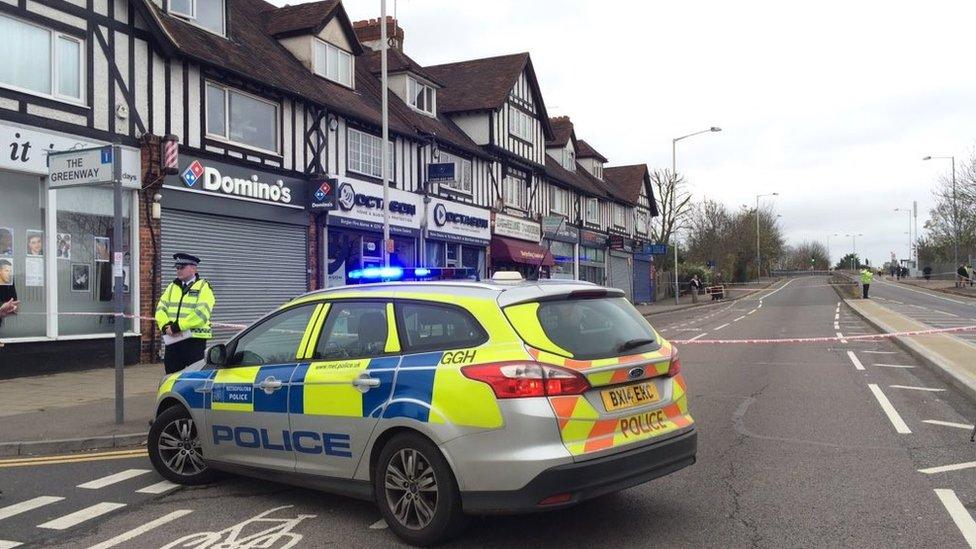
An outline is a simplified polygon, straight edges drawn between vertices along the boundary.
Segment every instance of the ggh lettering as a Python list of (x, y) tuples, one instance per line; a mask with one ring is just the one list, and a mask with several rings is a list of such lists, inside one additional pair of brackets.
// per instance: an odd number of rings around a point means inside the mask
[(213, 442), (215, 446), (225, 443), (230, 443), (243, 448), (262, 448), (267, 450), (286, 451), (294, 451), (307, 454), (324, 454), (330, 456), (352, 458), (350, 435), (338, 433), (321, 433), (309, 431), (296, 431), (282, 430), (280, 438), (274, 441), (266, 428), (259, 429), (245, 426), (233, 427), (222, 425), (214, 425), (212, 429)]

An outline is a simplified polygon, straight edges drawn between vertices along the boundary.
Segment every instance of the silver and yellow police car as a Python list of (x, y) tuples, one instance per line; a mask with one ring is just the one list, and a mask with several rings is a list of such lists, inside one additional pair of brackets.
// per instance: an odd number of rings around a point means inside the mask
[(285, 482), (374, 501), (391, 530), (410, 544), (430, 545), (459, 534), (471, 514), (516, 513), (560, 508), (672, 473), (696, 462), (697, 432), (688, 408), (678, 351), (652, 328), (619, 290), (576, 281), (523, 281), (516, 273), (487, 281), (386, 282), (316, 291), (293, 300), (227, 341), (208, 350), (206, 360), (162, 379), (148, 445), (152, 464), (167, 479), (187, 486), (210, 482), (218, 470)]

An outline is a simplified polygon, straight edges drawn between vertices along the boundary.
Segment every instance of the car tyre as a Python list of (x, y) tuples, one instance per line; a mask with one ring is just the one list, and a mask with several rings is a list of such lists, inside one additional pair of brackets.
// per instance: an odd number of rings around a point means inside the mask
[(373, 472), (374, 498), (389, 528), (402, 539), (416, 546), (428, 546), (446, 541), (460, 533), (467, 524), (468, 518), (463, 512), (457, 483), (449, 464), (435, 445), (428, 439), (416, 433), (402, 433), (391, 438), (382, 449)]
[(183, 406), (171, 406), (158, 415), (152, 424), (147, 441), (149, 458), (157, 472), (167, 480), (182, 485), (196, 485), (205, 484), (213, 481), (215, 473), (204, 461), (201, 447), (200, 434), (192, 417)]

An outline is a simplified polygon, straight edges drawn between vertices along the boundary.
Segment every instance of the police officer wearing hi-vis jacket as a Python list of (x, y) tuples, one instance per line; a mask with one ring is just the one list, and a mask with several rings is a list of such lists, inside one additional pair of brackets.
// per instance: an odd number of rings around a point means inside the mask
[(173, 255), (177, 277), (167, 287), (156, 306), (155, 319), (162, 333), (165, 346), (164, 363), (166, 373), (174, 373), (203, 358), (207, 340), (212, 338), (211, 315), (216, 301), (209, 282), (198, 275), (197, 266), (201, 262), (200, 258), (184, 253), (178, 253)]

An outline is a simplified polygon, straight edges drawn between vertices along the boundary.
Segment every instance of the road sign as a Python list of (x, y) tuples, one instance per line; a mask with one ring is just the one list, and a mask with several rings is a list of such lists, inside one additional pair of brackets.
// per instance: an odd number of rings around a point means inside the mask
[(652, 255), (667, 255), (668, 251), (668, 248), (666, 244), (650, 244), (645, 247), (645, 253), (648, 253)]
[(114, 178), (113, 146), (105, 146), (96, 148), (81, 149), (59, 152), (53, 152), (48, 155), (48, 179), (50, 188), (54, 189), (86, 185), (114, 183)]
[(428, 181), (457, 181), (455, 171), (455, 163), (451, 162), (444, 163), (432, 163), (428, 164)]

